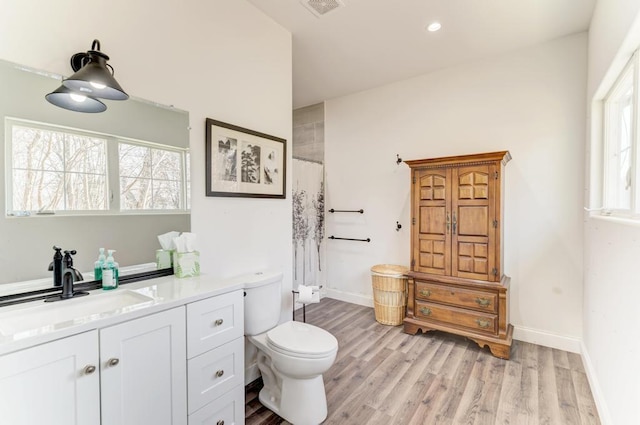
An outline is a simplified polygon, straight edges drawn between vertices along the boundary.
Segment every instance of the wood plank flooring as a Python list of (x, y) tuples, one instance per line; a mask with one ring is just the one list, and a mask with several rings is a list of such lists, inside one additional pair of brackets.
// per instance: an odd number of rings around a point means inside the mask
[[(325, 298), (320, 303), (307, 305), (307, 322), (328, 330), (339, 340), (339, 349), (336, 362), (324, 377), (329, 412), (324, 424), (365, 425), (430, 425), (434, 424), (501, 425), (599, 425), (599, 419), (580, 356), (576, 354), (513, 340), (511, 360), (507, 361), (493, 357), (489, 351), (464, 338), (437, 332), (413, 336), (402, 333), (402, 326), (384, 326), (375, 321), (374, 309)], [(261, 385), (259, 381), (247, 387), (245, 413), (247, 425), (279, 425), (287, 423), (260, 404), (257, 397)]]

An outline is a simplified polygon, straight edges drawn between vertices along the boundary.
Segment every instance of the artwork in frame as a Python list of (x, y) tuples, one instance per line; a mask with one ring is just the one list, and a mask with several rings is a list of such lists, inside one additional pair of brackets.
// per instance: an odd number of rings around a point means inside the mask
[(207, 118), (206, 123), (206, 196), (230, 197), (285, 198), (286, 172), (286, 140), (277, 137)]

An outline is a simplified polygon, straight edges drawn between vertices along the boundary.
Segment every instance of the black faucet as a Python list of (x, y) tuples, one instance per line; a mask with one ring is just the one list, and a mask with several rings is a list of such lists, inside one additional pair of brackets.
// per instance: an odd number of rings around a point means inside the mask
[(53, 257), (53, 261), (49, 265), (48, 270), (53, 272), (53, 286), (58, 287), (62, 286), (62, 268), (63, 256), (61, 253), (61, 248), (53, 245), (53, 249), (56, 251)]
[[(64, 258), (60, 252), (61, 248), (54, 246), (53, 248), (56, 252), (54, 255), (54, 260), (51, 264), (49, 269), (54, 271), (54, 286), (62, 286), (62, 290), (61, 294), (46, 299), (45, 302), (52, 302), (90, 294), (88, 292), (78, 291), (74, 291), (74, 282), (76, 281), (83, 280), (81, 273), (73, 267), (73, 260), (72, 255), (76, 254), (76, 250), (64, 251)], [(60, 284), (56, 285), (59, 280)]]

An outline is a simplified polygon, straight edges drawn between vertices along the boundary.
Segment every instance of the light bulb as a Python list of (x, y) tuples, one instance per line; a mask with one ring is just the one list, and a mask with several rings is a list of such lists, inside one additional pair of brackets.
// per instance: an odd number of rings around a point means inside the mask
[(70, 95), (71, 99), (75, 101), (80, 103), (85, 101), (87, 97), (83, 95), (74, 93), (71, 93)]
[(430, 24), (429, 24), (427, 28), (428, 31), (430, 32), (434, 32), (440, 30), (442, 26), (439, 22), (434, 22)]
[(104, 89), (106, 86), (106, 84), (99, 83), (97, 82), (92, 82), (94, 81), (90, 82), (91, 86), (92, 86), (97, 89)]

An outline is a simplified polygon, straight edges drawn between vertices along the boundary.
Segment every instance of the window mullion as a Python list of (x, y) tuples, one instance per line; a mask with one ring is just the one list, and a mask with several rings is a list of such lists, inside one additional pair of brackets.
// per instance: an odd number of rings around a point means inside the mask
[(116, 213), (120, 211), (120, 193), (119, 170), (119, 140), (113, 137), (109, 137), (106, 144), (107, 146), (107, 200), (108, 210), (112, 213)]

